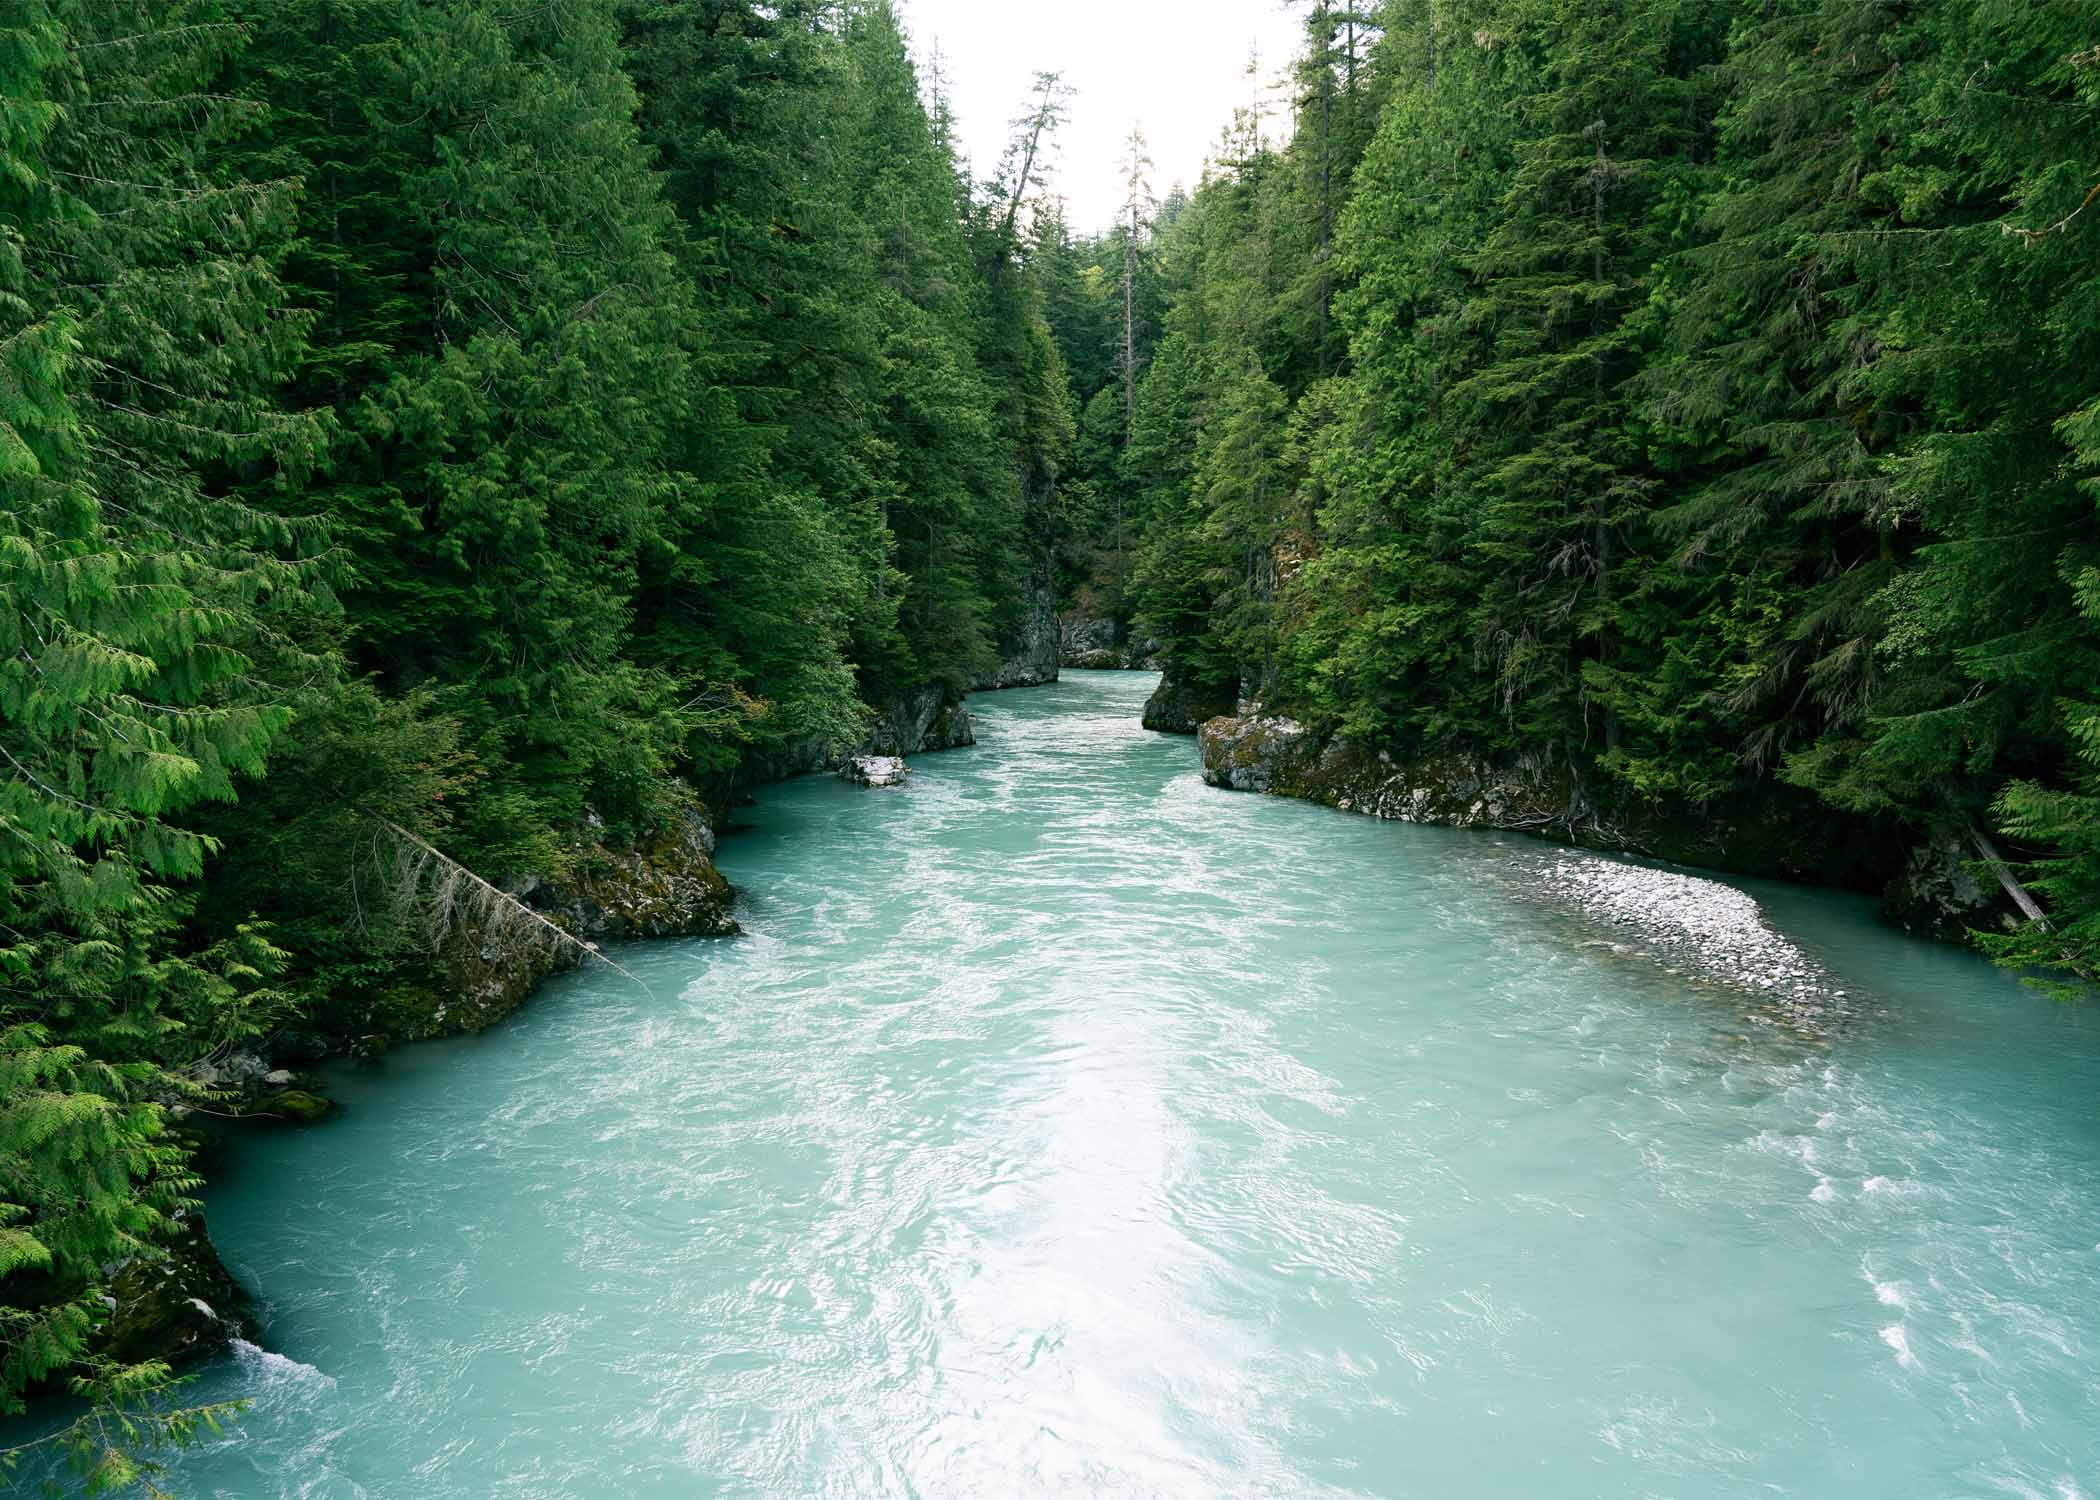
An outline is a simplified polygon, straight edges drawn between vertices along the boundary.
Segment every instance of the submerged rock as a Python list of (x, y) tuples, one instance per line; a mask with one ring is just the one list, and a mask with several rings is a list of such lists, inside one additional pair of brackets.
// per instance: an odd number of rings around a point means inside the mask
[(202, 1216), (192, 1213), (179, 1222), (177, 1234), (160, 1255), (137, 1257), (117, 1270), (110, 1284), (111, 1311), (93, 1338), (93, 1351), (126, 1365), (158, 1360), (180, 1369), (218, 1354), (234, 1339), (249, 1335), (248, 1297), (224, 1266), (208, 1236)]
[(887, 788), (903, 785), (911, 770), (901, 758), (892, 756), (860, 755), (848, 759), (840, 770), (841, 777), (854, 784), (870, 788)]
[(313, 1124), (332, 1116), (336, 1107), (332, 1101), (307, 1089), (288, 1088), (262, 1096), (246, 1114), (257, 1117), (299, 1124)]

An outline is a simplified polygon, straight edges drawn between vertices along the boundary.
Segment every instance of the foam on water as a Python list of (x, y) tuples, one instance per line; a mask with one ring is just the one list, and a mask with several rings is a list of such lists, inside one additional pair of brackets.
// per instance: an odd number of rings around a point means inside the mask
[(188, 1498), (1036, 1500), (1070, 1496), (1349, 1500), (2022, 1496), (2083, 1500), (2100, 1486), (2100, 1015), (2044, 1003), (1972, 958), (1900, 939), (1852, 897), (1750, 884), (1684, 886), (1832, 1001), (1776, 1013), (1768, 991), (1663, 962), (1621, 910), (1525, 898), (1508, 880), (1529, 861), (1584, 891), (1631, 892), (1623, 864), (1595, 876), (1526, 840), (1398, 826), (1202, 787), (1190, 745), (1136, 727), (1149, 677), (1088, 675), (1056, 688), (980, 699), (982, 746), (920, 761), (905, 787), (873, 795), (826, 778), (770, 790), (721, 852), (751, 936), (623, 951), (648, 993), (609, 973), (560, 979), (503, 1029), (335, 1075), (339, 1121), (244, 1142), (208, 1196), (215, 1237), (262, 1304), (266, 1347), (241, 1346), (186, 1394), (255, 1402), (229, 1438), (176, 1459), (168, 1488)]
[(242, 1368), (246, 1379), (253, 1389), (314, 1388), (333, 1389), (336, 1383), (334, 1379), (313, 1366), (261, 1347), (245, 1339), (236, 1338), (231, 1345), (231, 1356)]

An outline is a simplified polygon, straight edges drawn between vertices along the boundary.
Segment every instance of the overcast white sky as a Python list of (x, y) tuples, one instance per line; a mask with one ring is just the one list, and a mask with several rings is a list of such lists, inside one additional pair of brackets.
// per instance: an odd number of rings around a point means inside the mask
[(1177, 181), (1192, 189), (1234, 109), (1250, 98), (1245, 69), (1251, 48), (1259, 44), (1263, 80), (1271, 82), (1295, 54), (1301, 25), (1280, 0), (901, 0), (923, 75), (937, 41), (959, 127), (959, 143), (977, 177), (989, 176), (1004, 149), (1011, 121), (1025, 109), (1037, 71), (1058, 70), (1076, 91), (1061, 142), (1053, 188), (1066, 197), (1074, 229), (1101, 230), (1114, 221), (1122, 204), (1121, 161), (1132, 122), (1143, 127), (1155, 166), (1152, 184), (1160, 197)]

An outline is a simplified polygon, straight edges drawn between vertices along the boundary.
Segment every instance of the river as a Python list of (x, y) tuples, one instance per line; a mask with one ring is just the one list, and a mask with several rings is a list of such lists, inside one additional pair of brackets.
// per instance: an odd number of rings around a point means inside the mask
[(619, 955), (648, 988), (603, 970), (558, 979), (500, 1030), (336, 1073), (340, 1121), (243, 1143), (207, 1206), (224, 1257), (260, 1296), (268, 1343), (214, 1365), (190, 1394), (256, 1403), (230, 1436), (173, 1462), (176, 1495), (407, 1500), (896, 1497), (1526, 1497), (2047, 1497), (2100, 1496), (2100, 1012), (2056, 1007), (1971, 957), (1898, 937), (1852, 896), (1740, 882), (1846, 993), (1811, 1024), (1776, 1025), (1742, 994), (1693, 986), (1522, 893), (1543, 846), (1520, 838), (1393, 825), (1202, 786), (1192, 744), (1137, 727), (1149, 676), (1077, 673), (1057, 687), (978, 699), (982, 745), (922, 761), (906, 790), (874, 794), (821, 778), (766, 790), (721, 855), (743, 895), (744, 940), (637, 946)]

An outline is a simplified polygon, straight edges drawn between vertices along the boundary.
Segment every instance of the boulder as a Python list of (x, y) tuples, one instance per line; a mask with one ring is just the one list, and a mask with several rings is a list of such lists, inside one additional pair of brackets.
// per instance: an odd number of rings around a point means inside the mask
[(1081, 651), (1069, 654), (1064, 659), (1064, 666), (1081, 670), (1123, 670), (1127, 663), (1121, 650), (1107, 649)]
[(903, 785), (911, 770), (899, 756), (856, 755), (848, 759), (841, 767), (840, 774), (842, 778), (856, 785), (871, 788), (888, 788)]
[(335, 1110), (334, 1102), (307, 1089), (287, 1088), (259, 1097), (252, 1106), (243, 1112), (246, 1116), (297, 1124), (312, 1124), (328, 1118)]
[(1236, 706), (1235, 694), (1230, 690), (1193, 683), (1180, 672), (1170, 667), (1145, 705), (1142, 718), (1143, 728), (1157, 732), (1194, 735), (1202, 724), (1215, 717), (1232, 714)]
[(1275, 790), (1290, 793), (1309, 785), (1309, 775), (1318, 767), (1321, 745), (1311, 730), (1292, 719), (1253, 712), (1242, 716), (1224, 715), (1211, 718), (1197, 729), (1205, 782), (1227, 790), (1263, 793)]
[(158, 1255), (137, 1257), (118, 1268), (110, 1284), (111, 1311), (91, 1342), (95, 1352), (124, 1365), (159, 1360), (179, 1369), (219, 1354), (231, 1340), (251, 1333), (246, 1295), (223, 1265), (208, 1236), (202, 1215), (191, 1213), (179, 1221), (175, 1238)]

